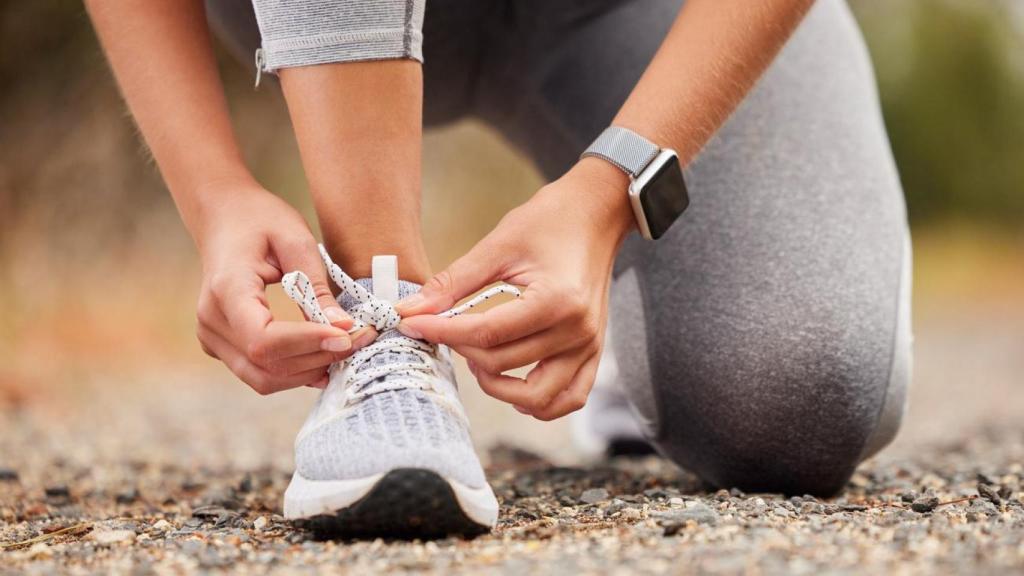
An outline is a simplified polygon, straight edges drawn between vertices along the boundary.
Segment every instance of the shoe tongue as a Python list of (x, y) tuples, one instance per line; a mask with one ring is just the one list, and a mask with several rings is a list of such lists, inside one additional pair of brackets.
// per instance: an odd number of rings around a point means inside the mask
[(386, 301), (395, 304), (399, 299), (399, 286), (397, 257), (393, 255), (378, 255), (373, 257), (372, 262), (372, 292), (377, 299)]
[[(397, 280), (397, 301), (419, 292), (422, 286), (419, 284), (402, 280)], [(349, 312), (361, 305), (361, 302), (347, 293), (343, 293), (337, 300), (343, 309)], [(372, 293), (374, 293), (374, 281), (370, 278), (359, 278), (354, 281)]]

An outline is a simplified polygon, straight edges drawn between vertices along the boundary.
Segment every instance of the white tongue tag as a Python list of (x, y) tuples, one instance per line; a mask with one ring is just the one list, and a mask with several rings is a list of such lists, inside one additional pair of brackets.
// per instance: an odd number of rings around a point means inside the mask
[(379, 255), (372, 258), (372, 271), (373, 293), (376, 298), (382, 300), (392, 303), (396, 303), (399, 299), (399, 290), (397, 260), (397, 256), (391, 255)]

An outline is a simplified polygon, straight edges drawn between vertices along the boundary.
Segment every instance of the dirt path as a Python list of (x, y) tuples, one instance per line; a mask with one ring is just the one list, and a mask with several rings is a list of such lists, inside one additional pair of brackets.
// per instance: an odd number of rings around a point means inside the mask
[[(1024, 570), (1024, 507), (1021, 503), (1024, 449), (1024, 386), (1017, 385), (1023, 367), (1012, 353), (1020, 332), (958, 319), (919, 330), (917, 384), (907, 428), (895, 447), (862, 467), (843, 496), (833, 500), (705, 491), (694, 478), (656, 459), (574, 467), (564, 426), (530, 423), (467, 388), (467, 401), (481, 447), (491, 446), (489, 473), (503, 506), (498, 530), (474, 541), (325, 543), (284, 523), (278, 514), (291, 466), (291, 442), (313, 392), (264, 399), (242, 392), (222, 374), (163, 367), (145, 377), (82, 377), (0, 397), (0, 573), (185, 573), (221, 570), (236, 572), (405, 571), (535, 573), (539, 572), (650, 573), (692, 571), (705, 573), (900, 572), (998, 573)], [(492, 445), (512, 441), (530, 451)]]

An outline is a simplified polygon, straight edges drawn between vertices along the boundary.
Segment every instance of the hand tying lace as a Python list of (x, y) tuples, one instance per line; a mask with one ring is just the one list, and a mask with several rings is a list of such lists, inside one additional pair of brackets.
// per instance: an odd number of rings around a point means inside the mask
[[(429, 388), (431, 379), (421, 377), (432, 374), (432, 358), (436, 351), (433, 345), (396, 333), (360, 349), (348, 360), (350, 379), (346, 386), (351, 392), (348, 396), (348, 403), (381, 392), (402, 388)], [(401, 319), (391, 303), (374, 297), (372, 293), (347, 275), (330, 257), (322, 244), (319, 249), (330, 278), (347, 294), (361, 303), (348, 311), (354, 321), (350, 334), (371, 325), (381, 334), (397, 327)], [(321, 309), (311, 282), (303, 271), (291, 271), (282, 278), (281, 284), (289, 298), (299, 305), (310, 320), (324, 324), (329, 324)], [(443, 317), (453, 317), (462, 314), (490, 298), (503, 293), (519, 297), (521, 292), (511, 285), (503, 284), (488, 289), (463, 304), (437, 315)], [(371, 362), (374, 357), (383, 353), (400, 355), (400, 360), (375, 366)], [(332, 378), (343, 364), (335, 363), (330, 370)]]

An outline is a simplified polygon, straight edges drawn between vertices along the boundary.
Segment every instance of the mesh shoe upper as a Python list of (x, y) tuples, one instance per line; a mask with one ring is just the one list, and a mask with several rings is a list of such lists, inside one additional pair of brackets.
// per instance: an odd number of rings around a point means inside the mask
[[(413, 467), (432, 470), (445, 477), (478, 488), (487, 482), (472, 445), (466, 419), (459, 401), (448, 354), (444, 347), (435, 347), (411, 340), (390, 329), (378, 338), (379, 349), (357, 359), (358, 352), (347, 362), (332, 369), (331, 380), (313, 410), (296, 443), (295, 459), (298, 473), (310, 480), (347, 480), (370, 476), (399, 468)], [(418, 290), (418, 285), (402, 282), (399, 287), (401, 298)], [(372, 290), (372, 281), (363, 278), (357, 282)], [(349, 310), (354, 304), (342, 297), (341, 305)], [(400, 366), (424, 365), (425, 369), (407, 370)], [(424, 352), (418, 354), (408, 346), (418, 344)], [(380, 376), (370, 379), (364, 377), (371, 372)]]

